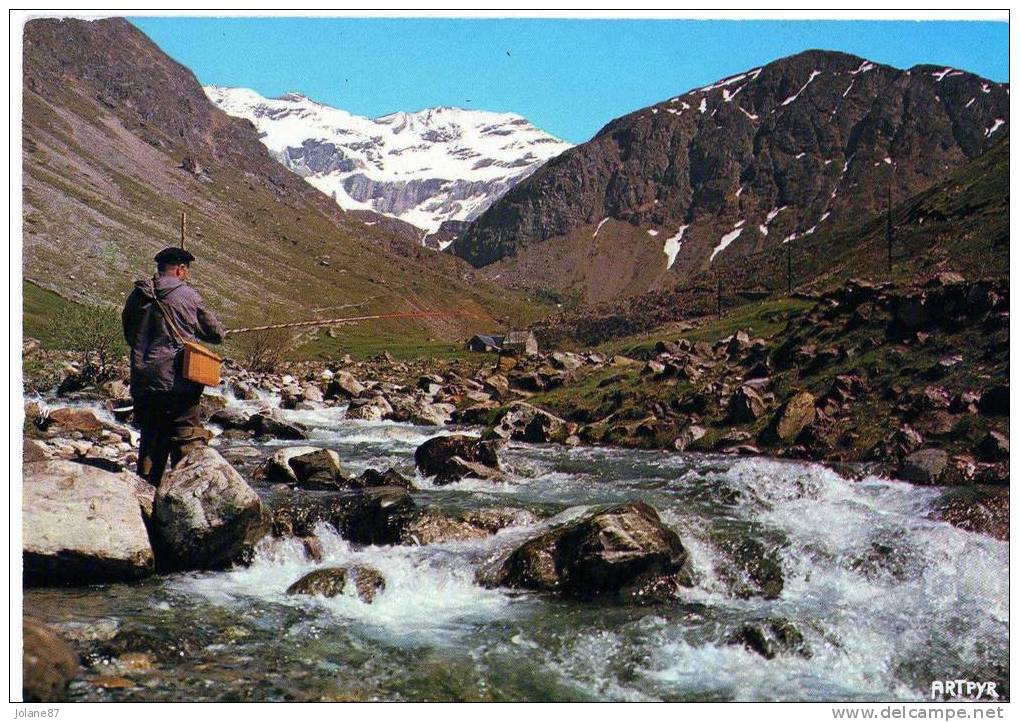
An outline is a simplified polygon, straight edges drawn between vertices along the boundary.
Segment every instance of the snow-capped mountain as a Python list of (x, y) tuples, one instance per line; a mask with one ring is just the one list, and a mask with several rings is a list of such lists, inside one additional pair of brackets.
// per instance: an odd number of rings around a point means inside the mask
[(571, 145), (538, 129), (520, 115), (440, 107), (412, 113), (400, 112), (372, 119), (327, 106), (294, 92), (271, 100), (249, 89), (209, 86), (204, 89), (210, 100), (227, 114), (252, 121), (269, 151), (288, 167), (330, 196), (343, 208), (370, 210), (404, 220), (432, 234), (445, 221), (469, 221), (478, 216), (503, 194), (551, 158), (568, 149)]

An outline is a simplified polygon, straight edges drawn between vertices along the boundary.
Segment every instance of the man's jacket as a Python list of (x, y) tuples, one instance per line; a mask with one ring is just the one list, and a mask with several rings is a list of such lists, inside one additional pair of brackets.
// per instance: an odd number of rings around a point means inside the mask
[(225, 333), (224, 328), (212, 312), (208, 310), (198, 292), (176, 277), (158, 276), (153, 279), (136, 282), (135, 288), (128, 298), (122, 313), (124, 336), (131, 349), (131, 392), (134, 397), (157, 391), (170, 391), (176, 393), (194, 392), (202, 386), (183, 378), (183, 346), (176, 339), (154, 300), (156, 295), (165, 310), (169, 314), (184, 340), (221, 343)]

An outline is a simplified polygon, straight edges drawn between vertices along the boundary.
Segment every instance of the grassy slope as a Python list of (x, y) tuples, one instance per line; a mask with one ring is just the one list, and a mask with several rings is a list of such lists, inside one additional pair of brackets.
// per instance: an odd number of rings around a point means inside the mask
[[(459, 340), (471, 332), (527, 323), (542, 312), (543, 305), (485, 282), (464, 263), (446, 254), (437, 254), (339, 211), (328, 199), (298, 177), (275, 166), (249, 127), (213, 109), (211, 125), (202, 140), (181, 140), (135, 118), (129, 103), (102, 104), (88, 81), (68, 70), (59, 83), (49, 82), (47, 69), (26, 51), (26, 65), (35, 82), (25, 84), (23, 121), (24, 269), (26, 279), (76, 301), (119, 306), (136, 278), (152, 273), (152, 256), (162, 247), (177, 243), (179, 211), (188, 209), (189, 245), (199, 259), (194, 268), (195, 285), (230, 325), (248, 325), (275, 313), (290, 319), (342, 315), (319, 309), (361, 302), (358, 314), (454, 308), (466, 314), (452, 319), (399, 321), (379, 330), (406, 341)], [(137, 42), (157, 86), (165, 76), (180, 84), (180, 73), (142, 36)], [(183, 157), (196, 157), (208, 173), (202, 178), (179, 168)], [(28, 335), (41, 335), (37, 319), (29, 314), (26, 320)]]

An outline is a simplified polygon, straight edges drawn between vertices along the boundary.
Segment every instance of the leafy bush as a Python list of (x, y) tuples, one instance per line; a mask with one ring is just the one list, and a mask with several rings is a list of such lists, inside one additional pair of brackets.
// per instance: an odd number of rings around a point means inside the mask
[(79, 366), (78, 381), (82, 386), (104, 382), (116, 377), (127, 353), (119, 313), (110, 307), (73, 305), (52, 321), (52, 332), (53, 344), (56, 348), (70, 352)]

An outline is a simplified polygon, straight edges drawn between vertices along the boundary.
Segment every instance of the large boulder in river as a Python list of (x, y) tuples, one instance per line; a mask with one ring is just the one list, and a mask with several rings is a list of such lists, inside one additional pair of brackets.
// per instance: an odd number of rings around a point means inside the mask
[(435, 476), (435, 484), (448, 484), (467, 477), (475, 477), (483, 479), (494, 479), (501, 478), (501, 473), (498, 452), (502, 444), (502, 440), (484, 440), (474, 437), (458, 434), (434, 437), (418, 447), (415, 453), (415, 464), (425, 476)]
[(202, 447), (188, 454), (162, 481), (157, 491), (154, 506), (154, 518), (160, 564), (179, 569), (220, 569), (249, 559), (255, 545), (268, 531), (268, 518), (257, 495), (238, 472), (213, 448)]
[(288, 460), (288, 465), (296, 477), (299, 487), (311, 490), (324, 490), (335, 489), (345, 485), (347, 478), (340, 465), (338, 455), (335, 451), (324, 449), (317, 449), (307, 453), (291, 456)]
[(498, 438), (540, 443), (565, 440), (567, 424), (564, 420), (526, 402), (518, 401), (511, 404), (498, 416), (498, 423), (486, 433), (485, 438)]
[(260, 411), (251, 416), (248, 423), (247, 429), (259, 436), (264, 436), (290, 440), (299, 440), (308, 438), (307, 432), (301, 425), (288, 421), (279, 409), (274, 408)]
[[(318, 447), (306, 446), (283, 447), (276, 451), (263, 463), (262, 470), (266, 480), (273, 483), (281, 483), (296, 486), (299, 480), (290, 463), (291, 458), (323, 450)], [(333, 452), (336, 456), (337, 465), (339, 462), (339, 455)]]
[(30, 617), (23, 617), (23, 701), (28, 702), (57, 702), (66, 701), (66, 693), (69, 684), (77, 674), (79, 669), (79, 661), (77, 655), (66, 641), (48, 626)]
[(365, 603), (371, 603), (379, 593), (385, 589), (385, 577), (374, 568), (363, 565), (352, 565), (348, 567), (331, 567), (314, 570), (292, 584), (285, 592), (289, 595), (317, 595), (331, 598), (343, 593), (350, 581), (352, 581), (358, 598)]
[(210, 423), (216, 424), (225, 430), (248, 430), (251, 426), (251, 417), (240, 405), (227, 405), (213, 413), (209, 419)]
[(334, 374), (327, 387), (325, 394), (325, 399), (348, 398), (356, 398), (365, 392), (365, 386), (359, 382), (349, 372), (343, 371), (339, 371)]
[(309, 492), (287, 489), (274, 491), (267, 499), (272, 515), (272, 533), (279, 537), (306, 537), (315, 535), (317, 525), (324, 523), (333, 527), (347, 540), (362, 544), (392, 544), (400, 542), (404, 528), (416, 517), (416, 508), (412, 498), (405, 488), (386, 486), (339, 492)]
[(92, 466), (65, 461), (53, 460), (25, 465), (23, 491), (23, 543), (25, 583), (29, 585), (67, 584), (76, 585), (135, 579), (150, 574), (153, 569), (153, 554), (136, 491), (138, 477), (128, 472), (115, 474)]
[(551, 529), (516, 548), (493, 570), (483, 571), (478, 580), (487, 586), (505, 586), (557, 593), (569, 597), (585, 597), (620, 593), (631, 598), (648, 598), (675, 593), (676, 584), (689, 584), (688, 555), (677, 534), (662, 522), (656, 510), (642, 502), (630, 502), (588, 512), (577, 518), (555, 525)]

